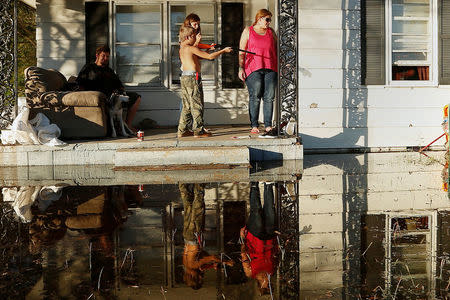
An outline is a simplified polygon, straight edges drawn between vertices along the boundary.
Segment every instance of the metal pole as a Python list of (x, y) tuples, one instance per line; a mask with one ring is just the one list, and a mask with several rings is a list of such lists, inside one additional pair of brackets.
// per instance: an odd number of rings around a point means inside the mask
[(297, 132), (298, 133), (298, 78), (298, 0), (278, 0), (277, 4), (278, 10), (278, 19), (279, 23), (278, 38), (278, 68), (279, 72), (278, 77), (278, 104), (279, 110), (277, 115), (279, 124), (288, 122), (292, 120), (296, 122)]
[(18, 111), (18, 34), (17, 30), (18, 26), (17, 27), (18, 17), (18, 5), (17, 0), (14, 0), (14, 49), (13, 53), (14, 57), (14, 119), (16, 115), (17, 117)]
[(278, 76), (276, 93), (277, 109), (275, 119), (277, 130), (277, 136), (280, 136), (281, 132), (280, 128), (281, 120), (280, 122), (281, 116), (281, 108), (280, 87), (280, 83), (281, 79), (280, 72), (280, 36), (280, 2), (282, 0), (278, 0), (276, 6), (276, 8), (278, 17), (277, 26), (278, 24), (277, 37), (278, 37), (277, 44), (277, 66)]

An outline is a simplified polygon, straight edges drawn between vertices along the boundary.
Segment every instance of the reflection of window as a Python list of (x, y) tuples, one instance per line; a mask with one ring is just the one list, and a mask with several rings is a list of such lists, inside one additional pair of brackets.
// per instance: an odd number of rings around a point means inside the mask
[(115, 45), (116, 69), (119, 76), (125, 84), (134, 85), (140, 85), (161, 86), (161, 72), (160, 68), (161, 56), (161, 10), (159, 5), (137, 5), (133, 6), (127, 5), (117, 5), (115, 17)]
[(389, 225), (387, 249), (387, 259), (386, 270), (387, 278), (386, 287), (392, 294), (396, 294), (397, 298), (407, 298), (411, 297), (416, 298), (427, 298), (427, 296), (434, 287), (435, 283), (432, 277), (435, 267), (433, 261), (433, 237), (431, 220), (433, 219), (431, 215), (425, 216), (393, 216), (389, 218)]
[(430, 80), (430, 68), (432, 67), (433, 55), (432, 51), (433, 47), (433, 26), (432, 9), (434, 0), (391, 0), (391, 16), (390, 21), (391, 46), (392, 80), (417, 80), (426, 81)]
[(428, 299), (436, 286), (436, 277), (437, 229), (436, 223), (437, 217), (437, 212), (428, 212), (419, 215), (392, 213), (362, 216), (361, 250), (364, 254), (361, 266), (361, 294), (364, 299)]
[[(171, 76), (171, 84), (180, 84), (181, 63), (179, 59), (179, 46), (178, 37), (179, 29), (185, 18), (189, 13), (194, 12), (201, 17), (201, 30), (202, 38), (201, 43), (207, 44), (216, 43), (217, 39), (216, 35), (215, 8), (213, 4), (196, 4), (191, 5), (174, 5), (170, 6), (170, 41), (171, 47), (170, 51), (171, 63), (171, 68), (170, 72)], [(209, 83), (214, 84), (216, 65), (214, 61), (205, 60), (201, 60), (202, 79), (205, 84)]]

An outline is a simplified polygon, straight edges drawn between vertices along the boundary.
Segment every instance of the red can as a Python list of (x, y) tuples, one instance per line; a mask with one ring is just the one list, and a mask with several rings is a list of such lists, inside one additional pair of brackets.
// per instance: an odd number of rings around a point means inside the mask
[(143, 192), (144, 190), (144, 186), (145, 185), (142, 184), (138, 185), (138, 190), (139, 192)]
[(144, 132), (140, 130), (137, 132), (137, 140), (139, 141), (143, 141), (144, 139)]

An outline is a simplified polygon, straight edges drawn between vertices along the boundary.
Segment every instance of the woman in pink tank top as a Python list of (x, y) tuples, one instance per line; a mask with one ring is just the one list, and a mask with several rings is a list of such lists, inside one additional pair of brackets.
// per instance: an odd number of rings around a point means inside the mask
[(260, 9), (255, 16), (255, 21), (252, 26), (245, 28), (241, 36), (240, 43), (240, 49), (244, 49), (255, 54), (239, 52), (239, 78), (246, 83), (249, 94), (249, 112), (251, 127), (251, 133), (259, 133), (259, 125), (258, 120), (260, 105), (260, 101), (263, 100), (263, 109), (265, 132), (259, 137), (275, 137), (276, 133), (272, 126), (273, 105), (278, 76), (277, 72), (278, 68), (277, 63), (277, 39), (274, 30), (269, 26), (271, 21), (272, 13), (265, 9)]

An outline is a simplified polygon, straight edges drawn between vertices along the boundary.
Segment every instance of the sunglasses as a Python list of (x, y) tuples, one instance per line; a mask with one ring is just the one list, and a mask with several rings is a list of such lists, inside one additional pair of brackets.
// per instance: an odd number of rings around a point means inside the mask
[(263, 19), (267, 22), (271, 22), (272, 19), (270, 18), (265, 18)]

